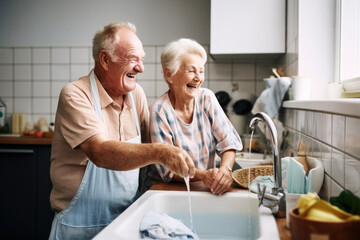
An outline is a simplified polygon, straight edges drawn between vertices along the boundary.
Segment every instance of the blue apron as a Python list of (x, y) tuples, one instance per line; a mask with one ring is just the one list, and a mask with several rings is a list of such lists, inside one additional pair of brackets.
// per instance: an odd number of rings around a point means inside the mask
[[(139, 197), (138, 187), (139, 169), (127, 171), (115, 171), (97, 167), (93, 162), (89, 159), (82, 181), (75, 195), (66, 208), (62, 211), (56, 214), (53, 221), (49, 239), (90, 239), (110, 223)], [(94, 104), (94, 108), (100, 119), (102, 118), (99, 96), (93, 70), (90, 74), (91, 93), (93, 97)], [(127, 141), (131, 143), (141, 143), (140, 130), (135, 106), (131, 93), (129, 93), (132, 105), (132, 112), (137, 126), (138, 136)]]

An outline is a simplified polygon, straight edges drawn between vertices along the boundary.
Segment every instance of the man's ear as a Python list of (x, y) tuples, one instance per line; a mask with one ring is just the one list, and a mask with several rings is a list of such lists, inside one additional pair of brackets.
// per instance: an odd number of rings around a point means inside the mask
[(172, 83), (172, 78), (170, 70), (168, 68), (164, 68), (163, 72), (164, 74), (164, 76), (167, 81), (167, 82)]
[(105, 71), (108, 71), (109, 67), (110, 57), (106, 51), (105, 50), (101, 50), (99, 54), (99, 61), (101, 65)]

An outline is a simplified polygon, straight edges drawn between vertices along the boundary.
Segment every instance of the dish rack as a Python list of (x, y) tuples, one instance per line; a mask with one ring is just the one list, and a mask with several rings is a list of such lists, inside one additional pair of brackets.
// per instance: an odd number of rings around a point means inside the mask
[(252, 167), (239, 169), (232, 172), (232, 177), (234, 181), (235, 182), (240, 186), (244, 188), (248, 188), (249, 182), (249, 168), (250, 170), (250, 184), (256, 177), (261, 176), (269, 176), (273, 175), (273, 165), (263, 165), (259, 166), (254, 166)]

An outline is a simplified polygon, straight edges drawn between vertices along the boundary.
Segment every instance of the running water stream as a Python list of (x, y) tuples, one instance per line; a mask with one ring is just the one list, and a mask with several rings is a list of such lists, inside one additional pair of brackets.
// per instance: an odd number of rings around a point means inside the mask
[(193, 221), (192, 208), (190, 194), (190, 181), (189, 176), (185, 177), (184, 176), (184, 180), (187, 187), (188, 194), (189, 210), (190, 216), (191, 228), (193, 231)]
[[(249, 167), (248, 170), (248, 233), (250, 237), (251, 240), (252, 238), (252, 229), (251, 220), (250, 215), (251, 217), (250, 202), (250, 183), (251, 178), (250, 176), (251, 172), (250, 171), (251, 167)], [(251, 160), (251, 150), (252, 140), (254, 132), (254, 130), (252, 130), (250, 139), (249, 144), (249, 160)]]

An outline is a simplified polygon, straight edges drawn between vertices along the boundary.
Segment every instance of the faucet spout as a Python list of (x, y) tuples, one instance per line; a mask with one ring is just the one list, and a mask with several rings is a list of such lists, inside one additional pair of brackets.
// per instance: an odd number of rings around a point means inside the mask
[(273, 204), (266, 205), (271, 208), (273, 212), (273, 214), (279, 217), (285, 217), (286, 208), (285, 199), (285, 195), (282, 186), (282, 177), (281, 173), (282, 169), (281, 164), (281, 160), (279, 155), (279, 151), (278, 136), (276, 128), (271, 118), (267, 114), (263, 112), (259, 112), (252, 118), (250, 122), (249, 127), (254, 131), (257, 126), (259, 122), (263, 122), (268, 129), (269, 129), (271, 142), (272, 143), (273, 163), (274, 187), (273, 186), (271, 196), (263, 191), (259, 191), (258, 195), (261, 204), (267, 200), (269, 200), (274, 203), (275, 200), (275, 205)]

